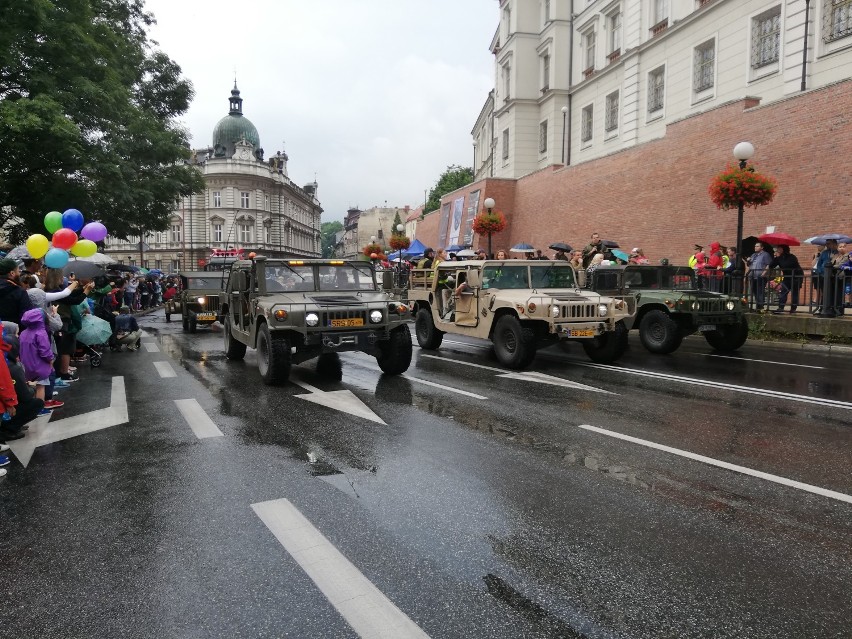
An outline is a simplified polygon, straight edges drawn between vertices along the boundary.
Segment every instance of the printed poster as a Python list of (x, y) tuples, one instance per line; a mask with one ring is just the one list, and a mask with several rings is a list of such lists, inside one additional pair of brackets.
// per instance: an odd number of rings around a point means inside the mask
[(478, 190), (470, 194), (469, 193), (467, 212), (467, 216), (464, 227), (465, 228), (463, 245), (467, 246), (473, 246), (473, 223), (478, 211), (479, 201), (481, 191)]
[(446, 242), (447, 238), (448, 223), (450, 211), (450, 206), (448, 202), (442, 206), (441, 213), (441, 217), (439, 231), (439, 244), (437, 248), (442, 248), (447, 246)]
[(464, 196), (454, 199), (452, 211), (450, 232), (447, 246), (458, 244), (464, 210)]

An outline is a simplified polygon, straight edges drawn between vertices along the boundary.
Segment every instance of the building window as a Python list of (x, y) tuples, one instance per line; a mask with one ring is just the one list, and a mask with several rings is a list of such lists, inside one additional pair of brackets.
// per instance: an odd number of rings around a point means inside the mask
[(711, 40), (696, 47), (694, 51), (694, 92), (699, 93), (708, 90), (714, 86), (715, 55), (715, 41)]
[(595, 52), (596, 40), (595, 31), (592, 30), (586, 33), (584, 37), (584, 70), (587, 72), (594, 69), (595, 65)]
[(545, 23), (551, 20), (551, 1), (549, 0), (545, 0), (544, 3), (544, 17)]
[(250, 197), (250, 193), (248, 192), (241, 192), (241, 206), (244, 210), (245, 209), (249, 208)]
[(652, 24), (657, 25), (667, 20), (668, 16), (668, 0), (651, 0), (653, 7), (653, 17)]
[(778, 62), (780, 51), (780, 6), (777, 6), (755, 17), (752, 21), (752, 68), (759, 68)]
[(824, 13), (824, 39), (826, 43), (852, 35), (852, 0), (825, 0)]
[(377, 232), (377, 238), (381, 240), (382, 239), (384, 239), (383, 234), (383, 229), (379, 229)]
[(213, 204), (214, 208), (220, 208), (221, 206), (221, 193), (218, 191), (214, 192), (213, 193)]
[(511, 9), (507, 6), (503, 12), (503, 20), (504, 28), (505, 38), (507, 41), (511, 33), (510, 23), (511, 19)]
[(581, 141), (585, 143), (592, 141), (593, 131), (593, 105), (589, 105), (582, 109), (581, 134)]
[(270, 199), (269, 195), (264, 195), (265, 209), (266, 211), (270, 211)]
[(620, 52), (621, 46), (621, 13), (617, 12), (608, 17), (609, 39), (609, 48), (610, 54)]
[(550, 66), (550, 56), (545, 54), (542, 58), (542, 71), (543, 75), (542, 86), (542, 92), (546, 92), (549, 88)]
[(156, 232), (155, 235), (155, 242), (156, 244), (160, 244), (162, 241), (162, 233), (160, 232)]
[(155, 269), (160, 270), (161, 270), (162, 266), (162, 262), (161, 259), (156, 259), (155, 262)]
[(508, 160), (509, 156), (509, 129), (504, 129), (502, 136), (502, 159)]
[(508, 101), (510, 99), (510, 95), (511, 81), (510, 83), (511, 76), (510, 72), (510, 68), (507, 64), (507, 66), (503, 67), (503, 73), (504, 95), (504, 101)]
[(617, 91), (606, 96), (605, 127), (606, 132), (612, 132), (618, 128), (619, 98), (619, 92)]
[(665, 88), (664, 83), (664, 76), (665, 68), (661, 67), (649, 73), (648, 80), (648, 113), (652, 114), (663, 109)]
[(181, 242), (181, 226), (178, 224), (173, 224), (171, 227), (171, 240), (173, 243), (177, 243)]
[(180, 271), (180, 261), (174, 258), (171, 262), (171, 272), (176, 273)]
[(548, 125), (547, 121), (540, 122), (539, 135), (539, 153), (547, 153), (547, 139)]
[(252, 241), (252, 233), (253, 225), (249, 224), (250, 223), (241, 222), (238, 227), (239, 239), (240, 243), (245, 244), (250, 244)]
[(221, 243), (223, 240), (223, 225), (220, 223), (213, 223), (213, 236), (214, 242)]
[(271, 225), (267, 223), (264, 227), (265, 243), (267, 244), (271, 244)]

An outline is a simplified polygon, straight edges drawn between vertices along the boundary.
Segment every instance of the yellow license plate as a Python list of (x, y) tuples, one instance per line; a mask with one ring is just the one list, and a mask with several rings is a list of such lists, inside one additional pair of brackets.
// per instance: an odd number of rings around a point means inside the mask
[(216, 317), (215, 313), (197, 313), (196, 316), (197, 320), (207, 321), (211, 321), (216, 319)]
[(571, 337), (595, 337), (595, 329), (585, 329), (581, 330), (573, 329), (569, 331)]
[(349, 327), (354, 327), (363, 326), (363, 318), (354, 318), (350, 319), (331, 319), (331, 326), (336, 328)]

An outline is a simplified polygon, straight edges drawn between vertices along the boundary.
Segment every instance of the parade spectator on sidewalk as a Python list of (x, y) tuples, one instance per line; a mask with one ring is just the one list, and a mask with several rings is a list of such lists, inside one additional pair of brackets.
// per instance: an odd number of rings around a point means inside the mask
[(0, 262), (0, 320), (7, 320), (19, 324), (24, 313), (33, 307), (29, 297), (26, 292), (19, 284), (20, 271), (16, 261), (4, 257)]
[(762, 243), (758, 242), (755, 245), (755, 251), (747, 261), (748, 266), (746, 274), (749, 282), (753, 300), (757, 311), (768, 310), (768, 307), (765, 302), (765, 290), (767, 283), (767, 279), (764, 274), (772, 259), (771, 255), (765, 251)]
[(774, 248), (774, 256), (763, 276), (768, 277), (770, 269), (781, 269), (782, 282), (778, 290), (779, 300), (779, 307), (772, 313), (777, 314), (783, 313), (788, 294), (791, 294), (791, 303), (790, 312), (795, 313), (799, 302), (799, 289), (803, 280), (804, 272), (796, 256), (791, 253), (788, 246), (780, 245)]
[(837, 241), (832, 239), (828, 239), (822, 251), (816, 256), (813, 267), (813, 275), (812, 279), (813, 287), (816, 292), (816, 307), (813, 314), (821, 313), (823, 310), (825, 290), (824, 292), (824, 285), (825, 269), (827, 265), (835, 263), (835, 259), (839, 254)]
[(115, 320), (115, 333), (116, 343), (119, 349), (123, 346), (132, 351), (138, 349), (141, 341), (141, 330), (135, 318), (130, 313), (130, 308), (122, 305), (119, 316)]
[[(5, 331), (6, 325), (4, 325), (2, 348), (4, 352), (5, 361), (10, 375), (13, 380), (17, 402), (15, 413), (11, 418), (3, 423), (0, 439), (5, 435), (13, 434), (22, 437), (22, 432), (30, 421), (40, 414), (47, 405), (47, 403), (35, 395), (27, 383), (25, 371), (19, 360), (20, 343), (18, 337)], [(62, 406), (63, 402), (53, 401), (51, 408), (58, 408)]]

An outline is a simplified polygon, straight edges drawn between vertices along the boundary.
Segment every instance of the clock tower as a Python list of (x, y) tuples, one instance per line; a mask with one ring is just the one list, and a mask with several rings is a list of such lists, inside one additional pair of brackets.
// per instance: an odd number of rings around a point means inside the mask
[(235, 143), (235, 151), (231, 159), (247, 161), (254, 158), (254, 146), (243, 137)]

